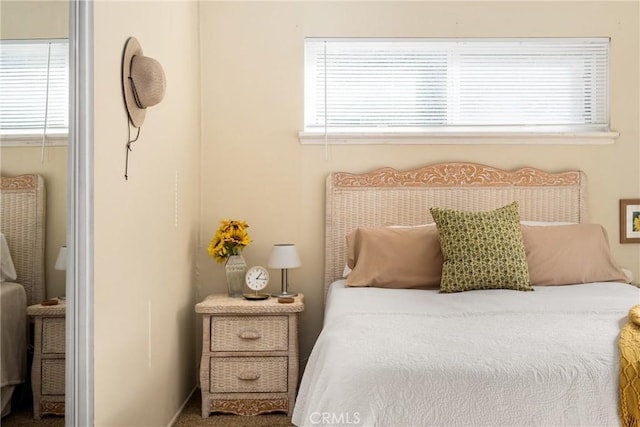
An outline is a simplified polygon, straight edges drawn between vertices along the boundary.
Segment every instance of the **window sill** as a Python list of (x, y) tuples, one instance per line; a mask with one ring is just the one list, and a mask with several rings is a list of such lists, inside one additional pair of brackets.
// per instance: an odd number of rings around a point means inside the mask
[[(42, 146), (42, 135), (4, 135), (0, 137), (0, 147), (38, 147)], [(54, 146), (68, 146), (68, 135), (47, 135), (45, 142), (45, 146), (49, 147)]]
[(577, 132), (484, 132), (383, 132), (379, 133), (369, 132), (334, 132), (327, 134), (326, 139), (324, 132), (299, 132), (298, 136), (300, 144), (307, 145), (322, 145), (326, 143), (332, 145), (378, 145), (382, 144), (399, 145), (460, 145), (464, 144), (477, 145), (581, 145), (604, 145), (613, 144), (619, 136), (619, 132), (611, 131)]

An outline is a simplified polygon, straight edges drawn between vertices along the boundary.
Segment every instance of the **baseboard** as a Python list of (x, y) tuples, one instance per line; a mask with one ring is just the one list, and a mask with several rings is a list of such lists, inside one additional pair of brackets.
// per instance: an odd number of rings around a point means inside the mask
[(191, 398), (194, 392), (199, 388), (196, 384), (194, 387), (178, 410), (168, 424), (167, 427), (170, 427), (174, 425), (187, 404)]

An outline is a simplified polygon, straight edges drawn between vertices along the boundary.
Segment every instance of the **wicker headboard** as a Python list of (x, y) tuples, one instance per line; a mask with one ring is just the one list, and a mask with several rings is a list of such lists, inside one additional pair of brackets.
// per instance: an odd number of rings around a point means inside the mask
[(582, 171), (571, 171), (552, 173), (533, 168), (523, 168), (512, 172), (474, 163), (442, 163), (408, 171), (385, 168), (362, 174), (335, 172), (327, 176), (326, 187), (325, 239), (325, 293), (331, 283), (341, 277), (346, 261), (346, 235), (357, 226), (414, 225), (434, 222), (428, 209), (435, 206), (466, 210), (492, 210), (518, 199), (522, 219), (536, 221), (586, 222), (586, 177)]
[(17, 281), (25, 287), (28, 305), (39, 303), (46, 298), (45, 277), (45, 204), (46, 198), (44, 181), (42, 177), (34, 174), (11, 177), (0, 177), (1, 209), (0, 231), (6, 236), (17, 274)]

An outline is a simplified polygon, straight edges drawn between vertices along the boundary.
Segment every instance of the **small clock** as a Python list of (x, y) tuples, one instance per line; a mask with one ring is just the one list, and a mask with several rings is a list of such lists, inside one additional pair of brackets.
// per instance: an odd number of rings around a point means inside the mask
[(243, 294), (246, 299), (266, 299), (270, 296), (267, 294), (262, 294), (257, 292), (265, 289), (269, 281), (269, 274), (266, 268), (259, 266), (255, 266), (248, 269), (245, 275), (245, 281), (247, 285), (251, 290), (256, 291), (253, 293)]

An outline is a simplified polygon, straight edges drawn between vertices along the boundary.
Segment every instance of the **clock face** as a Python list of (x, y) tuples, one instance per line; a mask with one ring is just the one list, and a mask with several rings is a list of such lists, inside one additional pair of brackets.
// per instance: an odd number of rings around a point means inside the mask
[(255, 266), (248, 269), (245, 276), (245, 282), (249, 288), (255, 291), (259, 291), (265, 288), (269, 281), (269, 276), (268, 271), (263, 267), (259, 266)]

